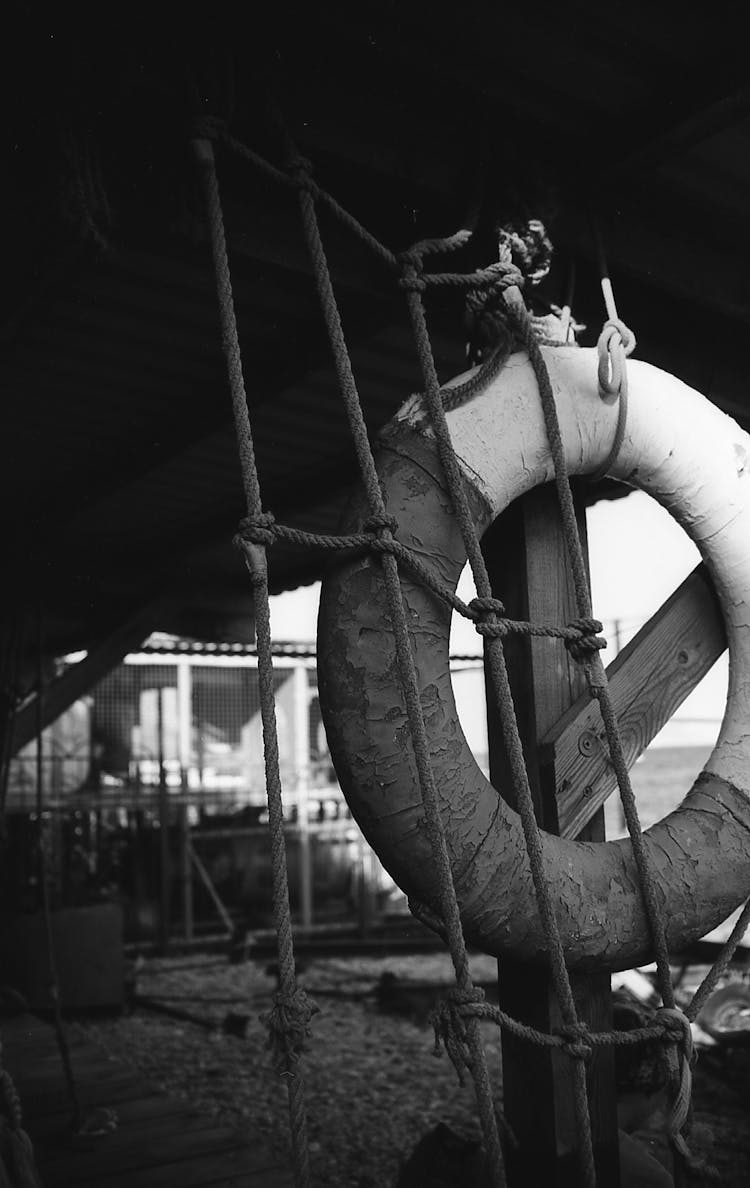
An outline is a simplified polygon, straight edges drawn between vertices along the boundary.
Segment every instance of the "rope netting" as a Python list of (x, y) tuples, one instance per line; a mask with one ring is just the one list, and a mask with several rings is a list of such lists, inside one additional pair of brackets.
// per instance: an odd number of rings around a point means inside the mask
[[(693, 1046), (690, 1026), (728, 966), (750, 920), (749, 901), (715, 963), (684, 1010), (675, 1004), (664, 921), (656, 892), (656, 876), (643, 835), (600, 652), (602, 624), (593, 617), (584, 554), (578, 530), (553, 391), (540, 344), (539, 321), (530, 315), (519, 290), (538, 277), (539, 257), (530, 258), (527, 241), (513, 229), (500, 236), (499, 261), (472, 272), (438, 272), (425, 269), (428, 257), (451, 254), (468, 244), (472, 231), (420, 241), (400, 254), (387, 248), (313, 179), (311, 162), (300, 155), (282, 128), (285, 167), (278, 168), (230, 135), (220, 120), (202, 119), (194, 128), (193, 145), (202, 180), (217, 289), (222, 335), (238, 443), (247, 511), (235, 539), (250, 574), (254, 598), (273, 875), (274, 913), (279, 949), (280, 990), (268, 1021), (279, 1070), (287, 1079), (296, 1180), (301, 1187), (311, 1184), (301, 1054), (315, 1008), (296, 981), (285, 850), (281, 785), (274, 704), (267, 551), (276, 541), (326, 549), (366, 549), (380, 560), (428, 834), (439, 878), (440, 916), (436, 923), (449, 949), (457, 983), (433, 1016), (436, 1045), (443, 1044), (462, 1082), (467, 1068), (473, 1078), (489, 1167), (495, 1184), (506, 1185), (500, 1130), (507, 1126), (495, 1101), (479, 1026), (484, 1019), (535, 1045), (563, 1050), (570, 1057), (579, 1142), (580, 1184), (595, 1188), (596, 1178), (586, 1084), (586, 1063), (594, 1047), (663, 1041), (671, 1063), (672, 1102), (667, 1126), (673, 1147), (689, 1166), (694, 1163), (682, 1134), (689, 1122)], [(557, 637), (583, 668), (591, 695), (599, 704), (629, 832), (656, 963), (662, 1005), (648, 1026), (628, 1031), (591, 1031), (578, 1014), (544, 866), (541, 831), (537, 823), (502, 643), (509, 634)], [(362, 532), (339, 536), (308, 533), (278, 523), (263, 507), (237, 331), (214, 148), (216, 142), (295, 194), (369, 510)], [(486, 1001), (472, 978), (428, 748), (427, 736), (398, 567), (409, 570), (451, 608), (472, 621), (484, 639), (490, 681), (499, 710), (562, 1026), (552, 1034), (527, 1026)], [(478, 595), (467, 604), (436, 578), (430, 569), (394, 536), (399, 525), (387, 513), (318, 222), (318, 206), (324, 206), (375, 255), (404, 291), (422, 377), (422, 394)], [(511, 620), (493, 592), (448, 427), (446, 411), (468, 400), (498, 373), (514, 340), (528, 352), (538, 385), (575, 593), (577, 619), (563, 627)], [(492, 300), (512, 332), (482, 355), (480, 366), (464, 383), (445, 389), (439, 384), (423, 296), (434, 287), (454, 287)], [(636, 341), (617, 315), (609, 286), (608, 320), (599, 343), (601, 396), (620, 400), (615, 443), (605, 466), (610, 467), (624, 435), (627, 401), (626, 358)], [(539, 243), (545, 238), (536, 225), (532, 232)]]

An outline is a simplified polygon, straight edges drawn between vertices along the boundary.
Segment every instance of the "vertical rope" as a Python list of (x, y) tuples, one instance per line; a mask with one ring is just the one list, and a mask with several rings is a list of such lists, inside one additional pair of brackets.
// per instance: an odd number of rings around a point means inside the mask
[[(565, 1025), (572, 1037), (581, 1032), (559, 930), (547, 884), (540, 830), (536, 820), (501, 639), (489, 637), (488, 642), (488, 663), (517, 794), (518, 808), (526, 843), (537, 901), (547, 940), (552, 977)], [(436, 437), (439, 454), (478, 593), (478, 601), (488, 607), (493, 605), (492, 589), (445, 417), (421, 292), (420, 261), (408, 252), (405, 258), (404, 284), (424, 386), (424, 397)], [(596, 1184), (590, 1119), (588, 1109), (585, 1069), (581, 1052), (573, 1061), (572, 1070), (577, 1119), (581, 1137), (579, 1153), (583, 1186), (591, 1188)], [(495, 610), (487, 609), (483, 620), (491, 627), (498, 625)]]
[[(311, 1181), (304, 1082), (298, 1059), (311, 1011), (301, 991), (297, 990), (285, 848), (282, 794), (275, 709), (266, 548), (264, 544), (241, 543), (250, 575), (255, 605), (259, 682), (271, 845), (274, 920), (278, 944), (280, 992), (269, 1022), (279, 1045), (278, 1053), (287, 1084), (295, 1176), (298, 1188), (309, 1188)], [(212, 145), (207, 139), (194, 139), (193, 145), (203, 186), (221, 322), (222, 345), (225, 356), (248, 516), (256, 519), (262, 515), (262, 502), (246, 395), (219, 190)]]
[[(386, 553), (381, 558), (388, 608), (393, 628), (398, 663), (425, 813), (427, 832), (438, 872), (442, 913), (459, 992), (469, 996), (476, 993), (471, 976), (447, 847), (439, 812), (437, 792), (429, 756), (429, 749), (396, 560), (393, 555)], [(312, 263), (340, 386), (372, 517), (383, 523), (388, 517), (363, 414), (320, 233), (312, 188), (306, 184), (307, 164), (296, 157), (293, 163), (300, 177), (299, 202), (305, 236)], [(488, 1067), (478, 1019), (468, 1019), (466, 1029), (473, 1077), (489, 1164), (500, 1188), (506, 1184), (505, 1172)], [(388, 526), (379, 529), (383, 539), (390, 540), (393, 534)]]
[[(664, 1006), (674, 1007), (674, 999), (665, 930), (655, 893), (655, 872), (644, 843), (634, 795), (619, 734), (619, 728), (610, 697), (603, 664), (598, 653), (592, 653), (585, 666), (590, 691), (599, 703), (613, 765), (616, 772), (627, 823), (632, 842), (646, 912), (656, 953), (656, 960)], [(546, 430), (554, 465), (555, 483), (561, 511), (566, 548), (573, 578), (578, 615), (589, 619), (593, 613), (584, 557), (576, 522), (573, 499), (552, 386), (544, 359), (520, 293), (513, 289), (505, 296), (521, 333), (538, 382)]]

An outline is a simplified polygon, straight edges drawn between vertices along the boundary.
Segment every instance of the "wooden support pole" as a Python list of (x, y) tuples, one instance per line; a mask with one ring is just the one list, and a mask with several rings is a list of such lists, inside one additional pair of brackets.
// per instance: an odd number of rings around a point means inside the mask
[[(541, 1184), (548, 1188), (576, 1188), (580, 1181), (576, 1150), (578, 1143), (569, 1059), (560, 1052), (537, 1048), (503, 1033), (503, 1066), (505, 1111), (520, 1148), (509, 1163), (510, 1188)], [(577, 617), (555, 492), (550, 486), (535, 490), (511, 506), (485, 535), (483, 546), (494, 594), (504, 602), (509, 617), (563, 625)], [(558, 833), (554, 767), (542, 761), (538, 743), (582, 692), (583, 676), (559, 640), (510, 637), (505, 650), (538, 821), (549, 832)], [(613, 1053), (611, 1048), (597, 1049), (587, 1069), (595, 1159), (599, 1183), (615, 1188), (619, 1185), (617, 1129)], [(499, 964), (500, 1003), (504, 1009), (527, 1024), (546, 1031), (560, 1027), (561, 1020), (550, 977), (542, 970), (503, 959)], [(610, 984), (607, 974), (573, 978), (573, 989), (580, 1017), (596, 1030), (611, 1027)], [(488, 725), (491, 779), (512, 804), (513, 785), (493, 698), (488, 694)], [(604, 840), (603, 815), (600, 811), (580, 839)], [(583, 510), (578, 515), (585, 533)]]

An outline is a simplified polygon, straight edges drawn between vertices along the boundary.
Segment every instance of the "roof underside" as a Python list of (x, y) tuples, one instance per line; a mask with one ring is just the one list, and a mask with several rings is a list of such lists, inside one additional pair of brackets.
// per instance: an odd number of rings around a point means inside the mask
[[(209, 639), (247, 637), (250, 596), (231, 539), (243, 502), (207, 247), (188, 136), (196, 111), (226, 119), (232, 134), (277, 163), (283, 158), (267, 112), (272, 92), (301, 151), (311, 158), (319, 182), (393, 249), (456, 229), (479, 197), (486, 222), (541, 214), (557, 251), (540, 297), (562, 305), (575, 266), (575, 315), (588, 326), (580, 341), (594, 342), (603, 317), (590, 216), (599, 221), (621, 314), (638, 334), (638, 355), (686, 379), (750, 428), (742, 355), (750, 309), (746, 271), (750, 177), (750, 90), (744, 84), (743, 39), (715, 6), (709, 20), (694, 6), (582, 3), (563, 5), (461, 5), (450, 23), (422, 4), (284, 9), (250, 40), (127, 45), (113, 37), (97, 45), (26, 18), (18, 21), (9, 214), (5, 218), (2, 354), (5, 430), (2, 510), (8, 610), (42, 601), (48, 647), (57, 652), (86, 647), (147, 602), (161, 607), (154, 627)], [(265, 506), (284, 522), (315, 531), (333, 531), (357, 470), (301, 232), (295, 196), (220, 151), (219, 166), (247, 386)], [(325, 213), (322, 225), (368, 424), (373, 435), (420, 382), (403, 297), (384, 267)], [(441, 378), (462, 368), (465, 346), (461, 296), (429, 298)], [(322, 567), (319, 554), (277, 545), (272, 551), (271, 585), (275, 591), (314, 580)], [(466, 267), (492, 262), (492, 250), (479, 232)]]

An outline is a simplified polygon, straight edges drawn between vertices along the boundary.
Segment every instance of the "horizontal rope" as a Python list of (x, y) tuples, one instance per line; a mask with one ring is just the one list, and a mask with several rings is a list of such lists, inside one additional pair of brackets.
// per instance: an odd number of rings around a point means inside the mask
[(592, 1031), (583, 1023), (576, 1023), (574, 1032), (567, 1026), (552, 1032), (544, 1032), (520, 1022), (497, 1006), (477, 997), (468, 999), (455, 998), (452, 990), (435, 1008), (433, 1015), (440, 1016), (442, 1030), (442, 1013), (446, 1008), (462, 1017), (474, 1017), (501, 1027), (516, 1037), (539, 1047), (569, 1049), (572, 1042), (577, 1047), (568, 1053), (575, 1057), (588, 1055), (577, 1048), (579, 1043), (588, 1047), (633, 1047), (647, 1042), (660, 1041), (670, 1045), (684, 1043), (686, 1038), (685, 1023), (689, 1023), (686, 1013), (673, 1008), (660, 1008), (656, 1013), (653, 1022), (640, 1028), (624, 1031), (616, 1030)]
[(579, 619), (563, 627), (505, 618), (503, 602), (492, 598), (475, 598), (467, 604), (446, 584), (437, 579), (429, 567), (406, 546), (391, 536), (380, 536), (381, 529), (393, 534), (398, 522), (390, 516), (368, 517), (364, 532), (341, 535), (312, 533), (277, 523), (270, 512), (256, 518), (244, 517), (240, 522), (235, 541), (237, 548), (249, 544), (270, 546), (277, 540), (307, 547), (316, 547), (329, 550), (351, 550), (364, 548), (377, 555), (389, 554), (394, 556), (444, 602), (466, 619), (475, 623), (476, 631), (486, 638), (504, 638), (512, 634), (534, 637), (557, 638), (563, 640), (574, 659), (582, 663), (597, 651), (607, 647), (607, 642), (600, 634), (603, 630), (602, 622), (592, 618)]

